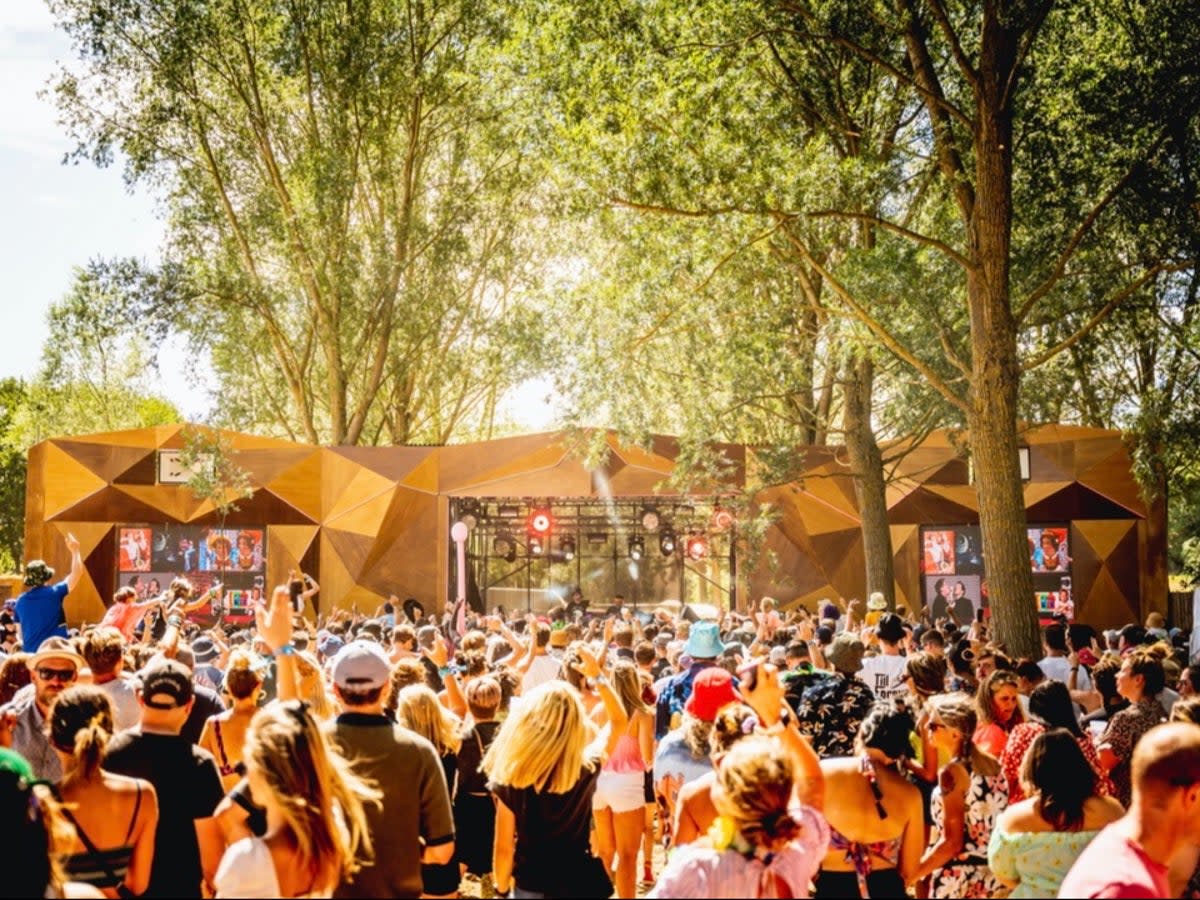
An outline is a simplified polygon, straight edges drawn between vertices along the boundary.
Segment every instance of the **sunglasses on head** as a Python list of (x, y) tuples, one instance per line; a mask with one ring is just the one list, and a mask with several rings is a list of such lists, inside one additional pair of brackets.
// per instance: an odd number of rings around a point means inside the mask
[(75, 669), (58, 669), (52, 668), (40, 667), (36, 670), (39, 678), (44, 681), (48, 681), (55, 680), (63, 682), (69, 682), (74, 680), (77, 674)]

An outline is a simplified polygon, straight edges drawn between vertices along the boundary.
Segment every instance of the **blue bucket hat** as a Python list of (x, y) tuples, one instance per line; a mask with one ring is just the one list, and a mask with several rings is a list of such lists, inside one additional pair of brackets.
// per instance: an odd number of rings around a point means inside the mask
[(719, 657), (723, 652), (725, 648), (720, 639), (718, 624), (714, 622), (702, 621), (693, 623), (688, 640), (683, 652), (694, 659), (711, 659)]

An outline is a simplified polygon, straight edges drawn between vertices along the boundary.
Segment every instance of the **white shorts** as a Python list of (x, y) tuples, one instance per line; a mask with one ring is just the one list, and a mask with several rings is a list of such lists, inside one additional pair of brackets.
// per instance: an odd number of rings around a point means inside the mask
[(604, 770), (599, 775), (593, 801), (593, 810), (600, 810), (608, 808), (617, 814), (642, 810), (646, 804), (644, 794), (645, 774), (641, 772), (615, 772)]

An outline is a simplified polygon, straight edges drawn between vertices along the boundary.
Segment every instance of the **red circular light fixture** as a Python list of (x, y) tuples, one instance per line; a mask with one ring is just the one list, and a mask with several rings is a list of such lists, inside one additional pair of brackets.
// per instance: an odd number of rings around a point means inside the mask
[(716, 507), (713, 512), (711, 521), (714, 530), (721, 531), (725, 531), (732, 527), (734, 520), (733, 514), (730, 510), (720, 507)]
[(688, 537), (685, 543), (685, 551), (687, 556), (694, 561), (700, 561), (709, 557), (709, 544), (707, 538), (703, 535), (696, 533), (692, 533)]
[(553, 518), (549, 510), (544, 509), (540, 509), (535, 511), (530, 515), (528, 526), (531, 532), (539, 534), (546, 534), (551, 530), (553, 523)]

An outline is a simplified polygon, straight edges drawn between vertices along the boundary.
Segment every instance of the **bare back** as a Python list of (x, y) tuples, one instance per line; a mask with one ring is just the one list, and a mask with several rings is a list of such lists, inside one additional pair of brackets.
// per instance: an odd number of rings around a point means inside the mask
[[(867, 845), (913, 839), (914, 833), (923, 831), (923, 811), (919, 789), (892, 768), (876, 765), (876, 777), (886, 818), (881, 818), (868, 778), (863, 774), (861, 758), (822, 759), (821, 766), (825, 779), (825, 816), (831, 828), (852, 843)], [(830, 849), (822, 868), (830, 871), (853, 871), (853, 863), (847, 860), (845, 848)], [(871, 853), (874, 868), (894, 868), (897, 861)], [(918, 828), (909, 828), (914, 822)]]

